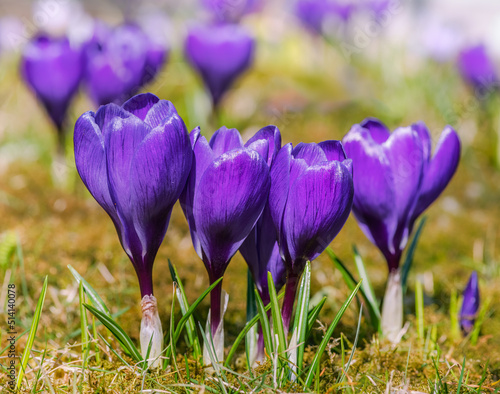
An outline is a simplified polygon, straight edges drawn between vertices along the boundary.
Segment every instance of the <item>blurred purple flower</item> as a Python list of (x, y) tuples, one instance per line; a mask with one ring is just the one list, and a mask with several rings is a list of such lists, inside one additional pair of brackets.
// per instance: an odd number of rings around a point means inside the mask
[(262, 0), (201, 0), (205, 8), (213, 14), (214, 19), (220, 22), (230, 22), (232, 23), (239, 22), (244, 15), (257, 11), (262, 4)]
[(74, 144), (76, 167), (83, 181), (95, 199), (108, 214), (116, 227), (122, 246), (132, 262), (138, 277), (142, 296), (153, 294), (152, 272), (154, 260), (167, 229), (172, 209), (187, 181), (193, 158), (193, 153), (185, 125), (171, 102), (159, 99), (151, 94), (141, 94), (132, 98), (121, 107), (113, 103), (103, 106), (95, 113), (91, 111), (84, 113), (75, 124)]
[(462, 331), (465, 335), (469, 334), (473, 329), (476, 317), (479, 310), (480, 300), (479, 285), (478, 281), (477, 272), (474, 271), (471, 275), (468, 282), (466, 287), (463, 293), (463, 299), (462, 306), (460, 312), (459, 318)]
[[(204, 263), (211, 283), (222, 277), (231, 259), (249, 234), (261, 215), (268, 198), (270, 183), (269, 168), (261, 155), (254, 150), (244, 147), (239, 132), (235, 129), (228, 129), (223, 127), (214, 133), (209, 144), (198, 128), (192, 131), (190, 136), (195, 158), (189, 179), (180, 199), (181, 206), (188, 221), (192, 239), (195, 250)], [(221, 302), (222, 284), (220, 283), (211, 293), (211, 329), (213, 337), (222, 321)]]
[(377, 119), (367, 119), (359, 125), (354, 125), (342, 141), (347, 155), (353, 160), (355, 193), (353, 211), (359, 225), (367, 237), (381, 250), (387, 261), (390, 272), (398, 269), (401, 256), (417, 218), (441, 193), (450, 181), (457, 168), (460, 156), (460, 142), (457, 134), (449, 125), (444, 129), (438, 142), (434, 155), (431, 156), (431, 136), (425, 124), (420, 122), (408, 127), (398, 128), (391, 134), (388, 128)]
[(93, 38), (86, 46), (86, 73), (85, 77), (90, 96), (97, 105), (103, 105), (112, 102), (120, 104), (138, 92), (144, 84), (151, 81), (163, 65), (167, 57), (167, 49), (156, 41), (151, 39), (139, 26), (132, 24), (125, 24), (112, 29), (102, 24), (98, 24)]
[(340, 2), (329, 0), (298, 0), (295, 4), (295, 14), (306, 28), (312, 32), (321, 35), (324, 33), (325, 23), (334, 19), (345, 23), (350, 19), (355, 9), (355, 4), (350, 2)]
[(271, 188), (269, 198), (269, 203), (272, 219), (277, 230), (281, 256), (285, 262), (287, 273), (287, 280), (282, 314), (285, 327), (288, 331), (299, 280), (307, 261), (311, 261), (318, 257), (331, 242), (342, 228), (350, 213), (354, 194), (351, 161), (346, 157), (340, 141), (325, 141), (318, 144), (307, 144), (301, 143), (292, 149), (292, 144), (285, 145), (277, 154), (271, 169)]
[(464, 80), (480, 93), (483, 93), (489, 91), (498, 87), (498, 79), (495, 67), (483, 44), (463, 49), (458, 56), (458, 69)]
[(185, 43), (185, 52), (188, 59), (201, 76), (212, 97), (213, 106), (216, 107), (224, 94), (231, 86), (238, 76), (248, 69), (252, 61), (254, 52), (254, 40), (244, 27), (231, 24), (214, 24), (216, 25), (197, 26), (190, 30)]
[(21, 61), (21, 72), (24, 79), (42, 103), (56, 127), (58, 134), (60, 151), (64, 152), (64, 138), (63, 125), (71, 100), (77, 91), (82, 78), (83, 68), (83, 58), (81, 49), (72, 47), (67, 38), (53, 38), (43, 35), (39, 35), (30, 40), (24, 49)]

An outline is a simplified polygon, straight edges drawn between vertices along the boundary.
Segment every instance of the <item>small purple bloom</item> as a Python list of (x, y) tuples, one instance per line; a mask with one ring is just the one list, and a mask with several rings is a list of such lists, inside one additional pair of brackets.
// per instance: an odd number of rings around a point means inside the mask
[[(241, 246), (239, 250), (247, 263), (258, 291), (265, 305), (269, 303), (268, 277), (267, 276), (269, 271), (272, 275), (278, 292), (285, 283), (286, 273), (284, 262), (280, 256), (276, 233), (268, 204), (267, 203), (260, 218), (250, 233)], [(257, 132), (245, 145), (247, 147), (260, 153), (270, 167), (271, 166), (281, 146), (281, 136), (279, 130), (276, 126), (266, 126)]]
[(123, 248), (132, 262), (138, 276), (142, 296), (153, 295), (152, 272), (154, 260), (159, 247), (165, 235), (173, 206), (179, 197), (187, 181), (193, 158), (193, 153), (185, 125), (171, 102), (159, 99), (151, 94), (141, 94), (130, 99), (121, 107), (112, 103), (101, 107), (96, 113), (90, 111), (83, 114), (75, 124), (74, 144), (76, 167), (83, 181), (93, 196), (110, 217), (115, 225)]
[(477, 274), (475, 270), (471, 275), (468, 282), (466, 287), (463, 293), (463, 300), (462, 305), (459, 316), (461, 329), (464, 334), (465, 335), (469, 334), (473, 329), (476, 317), (479, 310), (480, 300), (479, 286)]
[(398, 128), (391, 134), (388, 128), (377, 119), (367, 119), (359, 125), (354, 125), (342, 141), (348, 157), (352, 159), (354, 167), (354, 181), (355, 191), (353, 211), (359, 225), (365, 234), (381, 251), (385, 257), (391, 272), (398, 269), (401, 256), (417, 218), (441, 193), (450, 181), (457, 168), (460, 156), (460, 142), (457, 134), (449, 125), (443, 130), (435, 151), (431, 156), (431, 136), (425, 124), (421, 122), (408, 127)]
[(285, 327), (289, 328), (298, 283), (307, 261), (311, 261), (318, 257), (331, 242), (342, 228), (350, 213), (354, 194), (351, 161), (346, 157), (340, 141), (325, 141), (318, 144), (307, 144), (301, 143), (294, 148), (288, 143), (278, 152), (271, 169), (271, 188), (269, 198), (269, 203), (272, 219), (277, 230), (280, 252), (285, 262), (287, 273), (287, 280), (282, 314)]
[(498, 79), (495, 66), (489, 56), (484, 45), (478, 45), (472, 47), (466, 48), (461, 51), (458, 57), (458, 69), (464, 80), (480, 93), (494, 89), (498, 86)]
[(341, 3), (329, 0), (298, 0), (295, 5), (295, 14), (306, 28), (312, 32), (321, 35), (323, 34), (326, 22), (334, 18), (342, 22), (347, 22), (351, 17), (356, 8), (353, 2)]
[[(195, 158), (189, 179), (180, 199), (181, 206), (188, 221), (194, 248), (206, 267), (211, 284), (222, 277), (231, 259), (249, 234), (261, 215), (267, 201), (270, 187), (269, 167), (260, 154), (252, 149), (244, 147), (239, 132), (235, 129), (228, 129), (224, 127), (215, 132), (209, 143), (200, 133), (199, 127), (192, 131), (190, 136)], [(222, 320), (221, 307), (221, 283), (211, 293), (211, 328), (213, 337)]]
[(113, 102), (120, 104), (135, 94), (146, 83), (152, 80), (163, 64), (167, 55), (166, 49), (150, 39), (139, 26), (131, 24), (125, 24), (112, 29), (100, 24), (97, 28), (93, 38), (86, 46), (86, 72), (85, 79), (90, 96), (97, 106)]
[(214, 107), (216, 107), (224, 94), (231, 86), (238, 76), (248, 69), (253, 59), (254, 47), (254, 40), (244, 27), (231, 24), (214, 24), (216, 25), (198, 26), (191, 29), (186, 39), (185, 46), (185, 52), (189, 61), (201, 76), (211, 95)]
[(24, 79), (42, 103), (56, 127), (59, 137), (59, 149), (64, 149), (64, 140), (63, 125), (70, 102), (77, 91), (82, 78), (83, 68), (83, 58), (81, 49), (72, 47), (67, 38), (53, 38), (43, 35), (39, 35), (29, 41), (23, 51), (21, 63), (21, 72)]
[(262, 0), (201, 0), (203, 5), (211, 12), (216, 20), (220, 22), (239, 22), (242, 17), (257, 10), (261, 6)]

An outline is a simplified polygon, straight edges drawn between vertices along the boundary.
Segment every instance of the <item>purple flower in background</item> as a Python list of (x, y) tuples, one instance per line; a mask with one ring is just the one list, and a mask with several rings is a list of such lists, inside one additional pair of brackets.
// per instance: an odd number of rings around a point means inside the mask
[(466, 287), (463, 293), (463, 300), (462, 305), (459, 316), (460, 324), (462, 331), (465, 335), (469, 334), (472, 330), (474, 326), (475, 321), (479, 309), (480, 301), (479, 285), (478, 281), (477, 272), (474, 271), (471, 275), (468, 282)]
[(287, 273), (287, 280), (282, 314), (285, 327), (288, 331), (299, 280), (307, 261), (311, 261), (318, 257), (331, 242), (342, 228), (350, 213), (354, 194), (351, 163), (346, 157), (340, 141), (326, 141), (318, 144), (298, 144), (293, 150), (291, 144), (287, 144), (278, 152), (271, 169), (271, 186), (269, 203), (272, 219), (277, 230), (280, 252), (285, 262)]
[(64, 136), (63, 127), (69, 105), (79, 86), (83, 71), (83, 58), (81, 49), (72, 47), (67, 38), (53, 38), (43, 35), (39, 35), (30, 40), (24, 49), (21, 61), (21, 72), (24, 79), (42, 103), (56, 127), (58, 134), (59, 152), (64, 153)]
[(217, 24), (205, 26), (197, 26), (190, 30), (185, 43), (185, 52), (188, 59), (201, 76), (212, 97), (213, 106), (216, 107), (224, 94), (231, 86), (238, 76), (248, 69), (253, 59), (254, 47), (254, 40), (244, 27), (231, 24)]
[(495, 66), (489, 56), (484, 45), (479, 45), (463, 49), (459, 54), (458, 59), (458, 69), (464, 80), (480, 93), (494, 89), (498, 86), (498, 79)]
[[(215, 132), (209, 143), (200, 133), (199, 127), (192, 131), (190, 137), (194, 152), (195, 161), (185, 189), (180, 199), (181, 206), (188, 221), (194, 248), (206, 267), (211, 284), (222, 277), (231, 259), (249, 234), (261, 215), (268, 198), (270, 179), (268, 165), (256, 150), (244, 147), (238, 130), (223, 127)], [(220, 283), (211, 293), (210, 325), (218, 360), (222, 361), (223, 351), (223, 338), (221, 302), (222, 284)]]
[(417, 218), (441, 193), (450, 181), (457, 168), (460, 156), (460, 143), (457, 133), (448, 125), (442, 133), (433, 156), (429, 130), (422, 122), (396, 129), (392, 134), (386, 126), (376, 119), (367, 119), (359, 125), (354, 125), (342, 141), (347, 155), (353, 160), (355, 193), (353, 211), (359, 225), (367, 237), (381, 250), (388, 264), (390, 274), (382, 314), (382, 330), (390, 340), (396, 340), (402, 325), (402, 295), (399, 268), (400, 259)]
[(146, 356), (151, 337), (155, 335), (150, 356), (154, 360), (161, 353), (163, 337), (153, 290), (152, 274), (154, 259), (166, 233), (172, 209), (187, 182), (193, 159), (193, 153), (185, 125), (171, 102), (159, 99), (151, 94), (141, 94), (132, 98), (121, 107), (113, 103), (103, 106), (95, 113), (91, 111), (85, 113), (76, 121), (74, 139), (76, 166), (82, 180), (96, 200), (112, 219), (122, 246), (133, 264), (140, 284), (143, 316), (140, 335), (142, 354)]
[(335, 1), (327, 0), (298, 0), (295, 4), (295, 14), (306, 28), (312, 32), (320, 35), (324, 33), (325, 23), (332, 19), (336, 19), (342, 22), (347, 22), (350, 18), (355, 9), (355, 5), (349, 2), (340, 3)]
[(86, 45), (86, 69), (85, 78), (90, 97), (98, 106), (113, 102), (120, 104), (135, 94), (146, 83), (152, 80), (163, 64), (167, 56), (167, 50), (156, 42), (150, 39), (139, 26), (127, 24), (111, 29), (101, 24), (97, 26), (93, 39)]
[(261, 5), (262, 0), (200, 0), (206, 9), (210, 11), (216, 20), (220, 22), (238, 22), (244, 15), (257, 11)]
[[(242, 255), (247, 263), (258, 291), (265, 305), (269, 303), (269, 296), (267, 275), (268, 271), (272, 273), (277, 291), (279, 291), (284, 284), (285, 280), (285, 267), (280, 255), (276, 234), (268, 204), (266, 206), (260, 218), (252, 230), (239, 249)], [(270, 168), (281, 146), (281, 136), (279, 130), (276, 126), (266, 126), (257, 132), (245, 145), (250, 149), (257, 150), (266, 161)]]

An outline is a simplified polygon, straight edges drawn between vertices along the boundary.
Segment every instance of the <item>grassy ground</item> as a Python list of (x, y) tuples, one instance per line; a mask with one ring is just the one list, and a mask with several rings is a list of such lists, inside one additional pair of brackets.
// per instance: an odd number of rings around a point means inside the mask
[[(463, 158), (457, 174), (445, 192), (428, 211), (428, 219), (416, 255), (405, 306), (410, 328), (400, 344), (395, 347), (379, 339), (362, 320), (359, 342), (343, 385), (335, 385), (342, 373), (342, 357), (338, 340), (331, 343), (321, 365), (319, 391), (352, 390), (358, 392), (494, 392), (500, 387), (500, 319), (496, 301), (500, 296), (500, 253), (498, 249), (500, 206), (500, 173), (493, 163), (499, 122), (494, 99), (478, 102), (462, 83), (452, 66), (422, 62), (416, 66), (403, 52), (386, 50), (384, 64), (359, 54), (350, 64), (330, 45), (292, 32), (281, 42), (260, 41), (256, 65), (227, 96), (217, 126), (237, 127), (246, 138), (265, 124), (277, 124), (285, 142), (317, 142), (327, 139), (341, 139), (351, 126), (369, 116), (377, 116), (393, 128), (423, 119), (437, 137), (447, 122), (457, 128), (464, 142)], [(121, 249), (111, 221), (83, 187), (74, 167), (70, 144), (66, 163), (53, 163), (55, 136), (42, 110), (19, 79), (15, 57), (0, 59), (0, 237), (19, 240), (22, 257), (17, 251), (0, 263), (4, 286), (0, 295), (2, 322), (7, 320), (4, 305), (6, 283), (17, 284), (16, 323), (19, 334), (29, 327), (44, 278), (48, 274), (48, 290), (22, 392), (88, 392), (133, 392), (143, 388), (165, 392), (185, 390), (174, 384), (190, 383), (193, 391), (217, 387), (193, 360), (189, 360), (189, 375), (182, 357), (178, 358), (180, 374), (152, 372), (145, 374), (119, 360), (101, 340), (99, 363), (92, 355), (88, 369), (82, 370), (78, 288), (66, 265), (70, 264), (91, 283), (114, 313), (122, 313), (118, 320), (133, 340), (138, 340), (140, 316), (138, 284), (132, 266)], [(155, 293), (160, 301), (160, 314), (164, 328), (169, 326), (172, 285), (168, 271), (167, 258), (176, 264), (191, 303), (208, 285), (207, 275), (191, 244), (188, 228), (179, 206), (175, 206), (167, 236), (158, 254), (155, 267)], [(176, 53), (150, 90), (175, 104), (190, 129), (200, 125), (205, 135), (213, 134), (215, 121), (209, 117), (208, 102), (200, 82)], [(482, 301), (489, 303), (479, 339), (474, 346), (468, 338), (452, 338), (449, 311), (451, 292), (462, 290), (472, 269), (479, 270)], [(383, 295), (387, 269), (378, 251), (368, 242), (351, 217), (331, 247), (354, 270), (351, 247), (355, 242), (367, 265), (378, 297)], [(328, 295), (327, 303), (319, 318), (323, 324), (329, 323), (350, 292), (326, 254), (313, 263), (312, 295)], [(238, 254), (229, 266), (223, 288), (231, 295), (226, 321), (226, 343), (231, 344), (245, 324), (246, 266)], [(333, 337), (344, 337), (345, 357), (349, 357), (356, 330), (358, 312), (353, 304), (344, 316)], [(417, 276), (423, 281), (425, 294), (425, 338), (417, 337), (413, 289)], [(72, 106), (68, 128), (69, 134), (78, 115), (93, 107), (82, 93)], [(306, 361), (313, 357), (322, 329), (319, 323), (306, 354)], [(247, 383), (243, 348), (233, 367)], [(196, 315), (204, 322), (208, 307), (206, 300)], [(271, 365), (263, 364), (254, 374), (265, 377)], [(26, 334), (16, 344), (17, 355), (25, 349)], [(2, 348), (7, 345), (8, 334), (1, 328)], [(8, 378), (1, 369), (0, 383), (5, 389)], [(227, 383), (239, 387), (235, 375), (230, 375)], [(108, 333), (102, 326), (98, 332), (112, 342)], [(272, 392), (268, 375), (263, 387)], [(4, 350), (0, 363), (5, 367), (7, 360)], [(290, 386), (289, 391), (301, 391)]]

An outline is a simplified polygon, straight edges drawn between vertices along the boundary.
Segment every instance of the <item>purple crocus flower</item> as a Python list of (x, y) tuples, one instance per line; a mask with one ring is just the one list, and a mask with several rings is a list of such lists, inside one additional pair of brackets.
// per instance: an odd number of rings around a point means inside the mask
[(324, 33), (325, 23), (334, 18), (345, 23), (350, 19), (355, 9), (355, 5), (352, 3), (341, 3), (329, 0), (298, 0), (295, 5), (295, 13), (304, 26), (313, 33), (321, 35)]
[(205, 8), (209, 10), (217, 21), (234, 23), (240, 21), (242, 17), (257, 10), (261, 6), (262, 0), (201, 0)]
[[(166, 232), (173, 206), (183, 190), (189, 175), (193, 158), (191, 146), (185, 125), (171, 102), (159, 99), (151, 94), (141, 94), (132, 98), (123, 105), (109, 104), (102, 107), (95, 113), (91, 111), (85, 113), (76, 121), (74, 139), (76, 167), (84, 183), (98, 203), (109, 215), (115, 226), (122, 246), (132, 262), (139, 280), (143, 309), (143, 324), (161, 328), (156, 307), (156, 300), (153, 296), (152, 270), (155, 257)], [(147, 327), (141, 327), (141, 346), (145, 355), (151, 335)], [(162, 336), (158, 335), (158, 344), (160, 353)]]
[(313, 143), (309, 144), (300, 143), (294, 149), (290, 143), (286, 145), (278, 152), (271, 169), (271, 186), (269, 203), (272, 219), (277, 230), (280, 252), (285, 262), (287, 274), (287, 279), (282, 313), (285, 329), (289, 329), (298, 283), (307, 261), (311, 261), (318, 257), (331, 242), (342, 228), (350, 212), (354, 195), (351, 160), (347, 159), (340, 141), (325, 141), (318, 144)]
[[(231, 259), (254, 227), (262, 212), (267, 201), (270, 185), (269, 170), (267, 164), (257, 151), (244, 147), (239, 132), (235, 129), (228, 129), (224, 127), (216, 131), (209, 142), (200, 133), (199, 127), (192, 131), (190, 136), (195, 158), (192, 170), (185, 189), (180, 199), (181, 206), (188, 221), (194, 248), (206, 267), (211, 284), (222, 277)], [(211, 293), (210, 325), (218, 358), (220, 362), (223, 355), (223, 337), (221, 304), (222, 284), (220, 283)]]
[(166, 49), (150, 39), (141, 28), (133, 24), (125, 24), (112, 29), (100, 24), (97, 28), (93, 38), (86, 46), (86, 72), (85, 76), (87, 87), (91, 98), (98, 106), (113, 102), (120, 104), (135, 94), (146, 83), (152, 80), (161, 67), (167, 56)]
[(477, 90), (478, 94), (483, 94), (488, 91), (495, 89), (498, 85), (498, 79), (495, 66), (490, 58), (484, 45), (479, 45), (463, 49), (459, 54), (458, 59), (458, 69), (464, 80), (475, 89)]
[(190, 30), (185, 43), (185, 52), (189, 61), (201, 76), (212, 97), (213, 106), (217, 107), (223, 95), (231, 86), (238, 76), (248, 69), (253, 59), (254, 47), (254, 40), (245, 28), (238, 25), (228, 24), (214, 24), (216, 25), (196, 26)]
[(83, 58), (81, 49), (73, 47), (67, 38), (54, 38), (44, 35), (38, 35), (28, 42), (23, 52), (21, 62), (21, 72), (24, 79), (42, 103), (56, 127), (58, 135), (58, 147), (60, 153), (64, 153), (64, 133), (63, 128), (68, 108), (73, 97), (77, 91), (82, 78), (83, 68)]
[[(348, 156), (352, 159), (354, 166), (354, 185), (356, 193), (354, 197), (353, 212), (363, 232), (382, 252), (387, 262), (390, 273), (382, 316), (382, 329), (390, 339), (396, 339), (402, 325), (402, 296), (399, 269), (400, 259), (417, 218), (439, 196), (451, 179), (457, 168), (460, 156), (460, 142), (457, 134), (449, 125), (443, 130), (435, 151), (431, 156), (431, 136), (426, 126), (421, 122), (408, 127), (398, 128), (391, 134), (388, 128), (377, 119), (367, 119), (358, 125), (354, 125), (343, 140), (344, 147)], [(385, 323), (384, 316), (388, 319)]]
[(463, 300), (459, 318), (462, 331), (465, 335), (469, 334), (472, 330), (474, 326), (475, 321), (479, 309), (480, 301), (479, 285), (478, 280), (477, 273), (475, 270), (471, 275), (468, 282), (466, 287), (463, 293)]
[[(267, 305), (270, 301), (268, 282), (268, 272), (271, 272), (277, 292), (281, 289), (285, 283), (286, 277), (286, 271), (284, 263), (279, 252), (279, 248), (276, 233), (268, 204), (266, 204), (263, 213), (250, 233), (241, 246), (239, 250), (241, 254), (247, 263), (255, 285), (264, 304)], [(266, 126), (258, 131), (244, 146), (258, 151), (267, 162), (270, 168), (281, 146), (281, 136), (279, 130), (276, 126)], [(250, 364), (263, 359), (264, 353), (264, 343), (261, 329), (258, 338), (257, 347)]]

